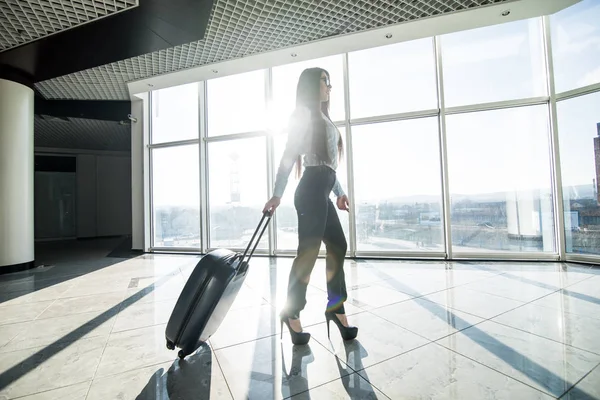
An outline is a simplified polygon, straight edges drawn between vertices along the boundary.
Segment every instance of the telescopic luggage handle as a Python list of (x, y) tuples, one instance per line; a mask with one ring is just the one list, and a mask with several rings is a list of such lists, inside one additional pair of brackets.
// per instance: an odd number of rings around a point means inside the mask
[(249, 256), (245, 263), (249, 262), (265, 231), (272, 216), (272, 211), (265, 211), (263, 214), (261, 219), (241, 259), (240, 260), (240, 266), (243, 266), (244, 260), (247, 254)]

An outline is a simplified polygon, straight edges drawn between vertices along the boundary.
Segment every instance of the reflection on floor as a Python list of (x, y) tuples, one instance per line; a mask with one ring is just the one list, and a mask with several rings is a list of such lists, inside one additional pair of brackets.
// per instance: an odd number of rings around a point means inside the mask
[(262, 399), (504, 399), (600, 399), (600, 270), (581, 265), (548, 263), (468, 263), (372, 261), (346, 262), (349, 321), (360, 328), (358, 340), (344, 343), (333, 325), (331, 339), (327, 338), (323, 312), (326, 301), (324, 260), (317, 261), (301, 322), (313, 336), (308, 346), (292, 346), (285, 326), (282, 340), (277, 314), (284, 300), (291, 259), (254, 258), (247, 281), (226, 319), (209, 344), (183, 361), (178, 361), (176, 352), (165, 349), (164, 328), (175, 302), (198, 257), (170, 255), (145, 255), (130, 259), (105, 257), (118, 242), (104, 243), (110, 250), (89, 246), (74, 252), (54, 252), (48, 258), (54, 266), (29, 272), (0, 276), (0, 399)]

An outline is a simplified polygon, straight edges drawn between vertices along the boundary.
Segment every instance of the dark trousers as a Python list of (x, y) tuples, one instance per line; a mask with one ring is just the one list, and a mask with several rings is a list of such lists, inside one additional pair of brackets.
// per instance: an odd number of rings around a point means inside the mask
[(294, 201), (298, 219), (298, 236), (299, 240), (297, 255), (293, 263), (289, 278), (286, 309), (289, 316), (297, 318), (306, 305), (306, 293), (311, 273), (315, 264), (322, 241), (326, 246), (326, 269), (328, 300), (327, 310), (345, 314), (344, 306), (347, 296), (343, 266), (347, 247), (347, 243), (335, 208), (329, 197), (331, 191), (336, 178), (335, 171), (326, 166), (306, 167), (295, 193)]

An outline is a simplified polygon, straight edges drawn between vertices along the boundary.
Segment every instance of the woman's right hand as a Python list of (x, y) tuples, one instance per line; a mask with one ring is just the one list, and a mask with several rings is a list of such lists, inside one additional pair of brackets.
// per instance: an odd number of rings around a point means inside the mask
[(265, 204), (263, 211), (263, 213), (268, 212), (272, 215), (274, 214), (276, 208), (280, 205), (280, 200), (282, 200), (278, 197), (274, 196)]

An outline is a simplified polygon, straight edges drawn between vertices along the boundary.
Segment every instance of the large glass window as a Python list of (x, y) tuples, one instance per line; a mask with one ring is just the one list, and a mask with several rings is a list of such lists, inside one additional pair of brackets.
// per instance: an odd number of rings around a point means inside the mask
[[(345, 126), (352, 125), (353, 152), (349, 154), (345, 140), (345, 152), (336, 175), (348, 195), (347, 159), (352, 158), (354, 198), (350, 198), (355, 214), (356, 250), (360, 252), (405, 253), (440, 253), (445, 251), (444, 223), (438, 115), (390, 122), (392, 115), (438, 109), (434, 38), (427, 38), (348, 53), (348, 80), (344, 81), (344, 54), (273, 67), (268, 75), (264, 69), (206, 81), (206, 122), (199, 121), (199, 83), (152, 91), (150, 123), (152, 247), (201, 248), (199, 173), (207, 166), (208, 222), (208, 247), (244, 249), (261, 218), (262, 207), (271, 195), (267, 190), (267, 162), (273, 162), (275, 174), (287, 141), (286, 126), (294, 109), (298, 79), (304, 68), (323, 67), (332, 75), (331, 116), (346, 140)], [(521, 100), (548, 96), (542, 18), (532, 18), (439, 36), (442, 57), (445, 109), (450, 224), (453, 253), (472, 256), (513, 253), (557, 253), (550, 145), (549, 105), (527, 105)], [(559, 144), (567, 253), (600, 255), (600, 106), (600, 92), (578, 96), (574, 92), (557, 103)], [(584, 0), (549, 17), (556, 92), (561, 93), (600, 83), (600, 4), (595, 0)], [(294, 193), (299, 182), (293, 168), (276, 217), (276, 250), (297, 250), (298, 241)], [(207, 125), (207, 163), (199, 161), (199, 126)], [(350, 247), (350, 214), (336, 209)], [(274, 160), (268, 160), (266, 135), (274, 135)], [(481, 111), (480, 103), (504, 102), (491, 110)], [(263, 236), (259, 249), (268, 249), (268, 235)], [(255, 131), (254, 135), (226, 136)], [(269, 89), (273, 99), (267, 104)]]
[(437, 117), (352, 127), (354, 155), (354, 169), (357, 241), (357, 251), (444, 251), (443, 225), (439, 139)]
[(600, 254), (600, 107), (600, 92), (563, 101), (557, 103), (560, 157), (563, 191), (565, 219), (566, 251), (570, 253), (593, 254)]
[(198, 144), (152, 149), (152, 165), (153, 247), (200, 248), (199, 173), (199, 151)]
[(555, 14), (550, 17), (552, 40), (552, 50), (554, 65), (555, 88), (558, 93), (593, 84), (600, 83), (600, 2), (596, 0), (584, 0)]
[(263, 130), (266, 125), (265, 76), (264, 69), (251, 72), (215, 79), (207, 81), (208, 129), (208, 136), (215, 136)]
[(441, 39), (443, 62), (445, 105), (448, 107), (533, 97), (546, 95), (547, 91), (542, 35), (541, 18), (535, 18), (444, 35)]
[(437, 108), (437, 96), (435, 63), (432, 37), (393, 45), (356, 52), (349, 53), (350, 101), (352, 119), (382, 115), (424, 110)]
[(151, 93), (152, 99), (152, 124), (151, 139), (153, 144), (160, 143), (184, 140), (195, 139), (199, 138), (198, 96), (199, 96), (197, 83), (188, 84), (154, 91)]
[(526, 252), (555, 251), (554, 240), (554, 223), (551, 190), (551, 174), (549, 152), (548, 110), (546, 106), (533, 106), (490, 111), (451, 115), (446, 117), (447, 129), (449, 184), (451, 199), (452, 240), (454, 252)]
[[(242, 248), (246, 247), (251, 238), (262, 215), (263, 206), (268, 199), (266, 180), (267, 176), (266, 159), (266, 148), (265, 137), (252, 138), (227, 141), (212, 142), (208, 144), (209, 197), (210, 215), (210, 247)], [(268, 248), (268, 235), (264, 234), (258, 248)]]
[(344, 102), (343, 57), (340, 55), (336, 56), (302, 62), (276, 67), (272, 69), (272, 90), (273, 100), (270, 106), (270, 128), (276, 130), (280, 130), (285, 128), (291, 114), (295, 108), (296, 96), (296, 90), (299, 77), (303, 70), (307, 68), (319, 67), (328, 71), (330, 75), (332, 88), (331, 92), (330, 113), (332, 120), (339, 121), (345, 119)]
[[(296, 167), (294, 166), (290, 174), (286, 188), (280, 204), (277, 210), (277, 250), (297, 250), (298, 242), (298, 236), (297, 228), (298, 224), (296, 212), (294, 205), (294, 193), (300, 180), (296, 176)], [(275, 169), (274, 173), (276, 173), (286, 145), (287, 135), (280, 134), (275, 136), (274, 141), (275, 159)], [(348, 155), (344, 155), (336, 171), (337, 177), (345, 193), (348, 194), (347, 170), (346, 159)], [(348, 243), (349, 243), (349, 217), (348, 212), (342, 211), (337, 209), (336, 201), (337, 199), (332, 191), (330, 198), (335, 206)], [(345, 140), (346, 136), (346, 129), (342, 127), (338, 127), (343, 139)], [(326, 247), (322, 244), (321, 248), (323, 251)], [(344, 150), (347, 147), (344, 141)], [(350, 203), (354, 200), (350, 198)]]

